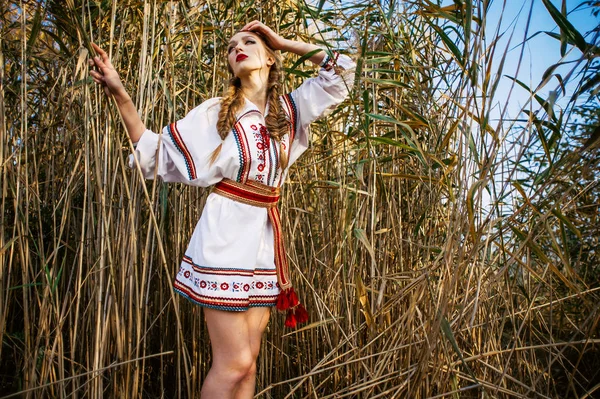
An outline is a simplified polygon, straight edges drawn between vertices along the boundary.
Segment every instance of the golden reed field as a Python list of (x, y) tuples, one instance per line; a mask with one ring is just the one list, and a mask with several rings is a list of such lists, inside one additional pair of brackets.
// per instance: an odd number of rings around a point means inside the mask
[[(225, 44), (249, 20), (260, 19), (282, 35), (342, 50), (357, 61), (356, 81), (349, 97), (334, 113), (312, 125), (312, 145), (290, 172), (281, 205), (292, 278), (311, 316), (308, 325), (294, 331), (283, 327), (283, 316), (273, 313), (259, 358), (256, 398), (600, 398), (600, 175), (599, 142), (600, 43), (598, 27), (580, 25), (569, 12), (575, 7), (598, 18), (598, 1), (522, 0), (519, 24), (501, 18), (512, 2), (482, 0), (430, 1), (279, 1), (5, 0), (0, 8), (0, 158), (1, 171), (0, 300), (0, 397), (41, 398), (195, 398), (210, 364), (210, 347), (201, 309), (173, 293), (171, 284), (209, 190), (143, 179), (138, 170), (126, 166), (132, 147), (115, 106), (88, 76), (92, 41), (108, 51), (146, 125), (156, 132), (208, 98), (223, 94), (228, 78)], [(551, 41), (554, 63), (542, 66), (543, 76), (532, 80), (521, 79), (533, 65), (525, 59), (536, 38)], [(289, 90), (318, 71), (311, 63), (286, 54), (284, 87)], [(552, 31), (534, 30), (537, 18), (552, 21)]]

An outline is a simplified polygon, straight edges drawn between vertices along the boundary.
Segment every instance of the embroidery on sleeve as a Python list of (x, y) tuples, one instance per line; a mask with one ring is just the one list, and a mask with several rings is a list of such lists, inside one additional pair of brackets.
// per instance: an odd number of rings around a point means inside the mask
[(171, 123), (167, 128), (170, 137), (175, 146), (178, 150), (183, 156), (185, 161), (188, 172), (188, 176), (190, 180), (194, 180), (197, 178), (195, 165), (192, 157), (184, 142), (178, 129), (176, 123)]
[[(291, 127), (289, 137), (290, 148), (296, 132), (297, 117), (298, 118), (297, 114), (298, 112), (297, 107), (295, 103), (291, 94), (291, 93), (283, 96), (284, 104), (285, 104), (284, 111), (288, 117), (291, 123)], [(291, 151), (291, 147), (287, 152)]]

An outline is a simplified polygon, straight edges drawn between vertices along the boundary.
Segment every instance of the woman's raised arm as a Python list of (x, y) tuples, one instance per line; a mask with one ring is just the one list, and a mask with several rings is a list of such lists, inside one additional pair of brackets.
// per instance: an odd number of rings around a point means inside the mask
[(257, 32), (263, 35), (268, 42), (269, 46), (274, 49), (287, 52), (291, 52), (300, 56), (319, 50), (309, 58), (310, 61), (318, 65), (322, 62), (325, 56), (325, 52), (319, 47), (315, 45), (299, 41), (295, 41), (283, 38), (263, 23), (255, 20), (245, 25), (242, 29), (242, 31), (250, 31)]
[(340, 54), (334, 51), (328, 57), (325, 51), (315, 45), (283, 38), (261, 22), (253, 21), (244, 26), (243, 30), (256, 32), (264, 36), (270, 47), (276, 50), (291, 52), (301, 56), (311, 53), (310, 61), (321, 66), (318, 76), (306, 79), (301, 85), (287, 95), (287, 101), (291, 102), (296, 113), (296, 132), (289, 156), (289, 165), (293, 164), (309, 145), (309, 139), (308, 128), (311, 122), (331, 112), (347, 98), (354, 82), (355, 62), (347, 55)]
[(124, 121), (128, 133), (133, 143), (137, 143), (146, 129), (144, 124), (139, 116), (131, 98), (125, 89), (118, 74), (114, 68), (107, 53), (95, 44), (91, 43), (98, 55), (89, 60), (90, 67), (96, 66), (98, 70), (90, 70), (90, 74), (96, 84), (103, 86), (106, 95), (114, 97), (121, 115)]

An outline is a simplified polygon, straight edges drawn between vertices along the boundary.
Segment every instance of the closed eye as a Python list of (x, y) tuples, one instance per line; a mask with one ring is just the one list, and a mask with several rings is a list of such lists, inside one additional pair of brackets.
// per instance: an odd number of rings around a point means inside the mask
[[(244, 40), (244, 44), (247, 45), (251, 44), (255, 44), (257, 43), (255, 39), (251, 38), (247, 38), (245, 39)], [(235, 42), (232, 42), (227, 49), (227, 53), (229, 54), (235, 47)]]

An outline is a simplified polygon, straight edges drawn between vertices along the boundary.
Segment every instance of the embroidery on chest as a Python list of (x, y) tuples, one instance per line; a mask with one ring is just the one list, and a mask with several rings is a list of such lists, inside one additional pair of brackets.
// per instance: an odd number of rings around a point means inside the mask
[(272, 140), (265, 125), (262, 115), (258, 111), (252, 110), (241, 116), (236, 124), (234, 131), (238, 152), (238, 157), (240, 165), (236, 181), (244, 182), (248, 179), (258, 181), (266, 185), (270, 179), (271, 171), (273, 163), (273, 156), (271, 148)]
[[(271, 145), (272, 141), (266, 126), (261, 123), (251, 125), (252, 132), (254, 137), (257, 153), (258, 164), (257, 167), (258, 172), (256, 175), (256, 180), (264, 184), (269, 184), (273, 168), (273, 164), (272, 153), (273, 149)], [(265, 174), (268, 174), (267, 182), (264, 182)]]
[(249, 141), (243, 125), (238, 121), (232, 130), (233, 135), (237, 146), (238, 152), (239, 168), (237, 176), (236, 181), (240, 182), (244, 182), (248, 179), (252, 158)]
[(280, 142), (271, 138), (262, 115), (256, 110), (250, 110), (239, 117), (233, 129), (233, 134), (238, 151), (239, 169), (235, 181), (244, 182), (250, 179), (258, 181), (264, 184), (273, 185), (279, 180), (278, 185), (280, 185), (283, 174), (279, 167), (280, 149), (289, 154), (296, 128), (297, 112), (296, 106), (291, 95), (281, 96), (283, 109), (290, 124), (290, 132), (284, 136)]
[(252, 110), (245, 113), (239, 117), (233, 130), (233, 134), (236, 144), (238, 152), (239, 167), (236, 179), (239, 182), (244, 182), (250, 179), (265, 183), (265, 178), (270, 172), (272, 161), (272, 157), (270, 148), (272, 141), (264, 124), (264, 120), (261, 114), (257, 110)]

